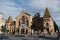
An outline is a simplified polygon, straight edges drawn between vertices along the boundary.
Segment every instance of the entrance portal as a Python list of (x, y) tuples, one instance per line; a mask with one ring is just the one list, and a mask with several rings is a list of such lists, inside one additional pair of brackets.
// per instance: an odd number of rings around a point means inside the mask
[(21, 34), (24, 34), (24, 31), (26, 30), (22, 29), (21, 30)]

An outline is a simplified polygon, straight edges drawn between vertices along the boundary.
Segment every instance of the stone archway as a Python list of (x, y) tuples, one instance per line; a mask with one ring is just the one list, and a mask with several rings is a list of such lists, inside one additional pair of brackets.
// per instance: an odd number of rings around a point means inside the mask
[(24, 28), (22, 29), (21, 30), (21, 34), (24, 34), (24, 30), (25, 32)]
[(28, 30), (29, 29), (23, 28), (21, 30), (21, 34), (27, 34)]

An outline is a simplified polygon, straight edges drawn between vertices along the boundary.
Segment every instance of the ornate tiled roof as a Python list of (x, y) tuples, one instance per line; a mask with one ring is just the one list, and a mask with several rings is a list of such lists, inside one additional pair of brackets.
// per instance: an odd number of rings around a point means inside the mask
[(43, 17), (51, 17), (51, 16), (47, 7), (46, 6), (45, 12)]

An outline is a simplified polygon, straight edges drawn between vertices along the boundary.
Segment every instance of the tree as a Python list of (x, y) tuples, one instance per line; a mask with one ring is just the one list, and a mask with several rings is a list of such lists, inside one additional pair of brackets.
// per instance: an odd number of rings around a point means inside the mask
[(37, 15), (36, 13), (32, 19), (32, 22), (31, 29), (33, 29), (33, 30), (38, 32), (40, 29), (42, 33), (44, 27), (43, 26), (43, 19), (44, 18), (40, 17), (40, 13), (37, 13)]
[(58, 26), (54, 20), (54, 28), (55, 32), (58, 31)]
[(6, 27), (5, 26), (1, 26), (2, 30), (1, 28), (1, 31), (4, 32), (6, 31)]

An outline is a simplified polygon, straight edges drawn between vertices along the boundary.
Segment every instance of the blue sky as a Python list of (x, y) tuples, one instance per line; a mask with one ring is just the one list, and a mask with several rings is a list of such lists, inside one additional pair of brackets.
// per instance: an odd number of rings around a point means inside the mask
[(24, 10), (29, 13), (32, 13), (32, 15), (36, 14), (38, 11), (41, 15), (42, 16), (43, 16), (45, 8), (48, 7), (48, 8), (50, 12), (50, 13), (56, 22), (58, 26), (59, 25), (60, 27), (60, 0), (0, 0), (0, 12), (4, 13), (3, 14), (3, 18), (7, 19), (9, 17), (7, 16), (12, 16), (14, 21), (18, 15), (19, 15), (22, 10)]

